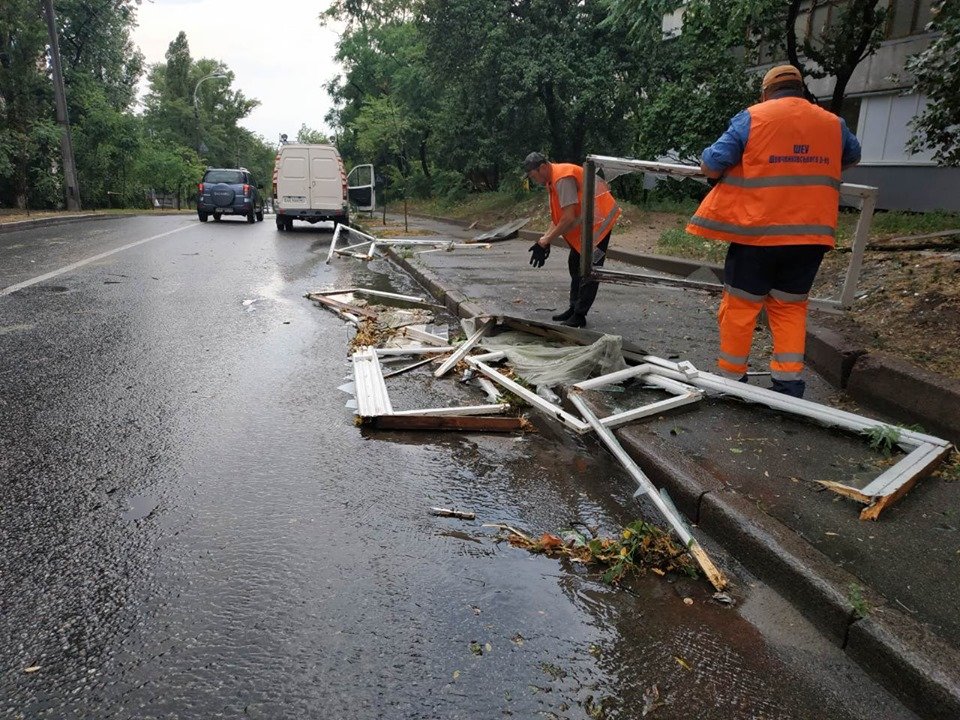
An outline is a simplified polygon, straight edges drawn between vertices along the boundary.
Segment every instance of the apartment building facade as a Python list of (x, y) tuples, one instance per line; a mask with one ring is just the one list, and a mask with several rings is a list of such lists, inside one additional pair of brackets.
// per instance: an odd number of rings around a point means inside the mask
[[(872, 185), (879, 188), (878, 209), (918, 211), (941, 210), (960, 211), (960, 168), (940, 166), (934, 159), (931, 151), (911, 152), (907, 145), (913, 134), (912, 121), (926, 106), (927, 98), (912, 91), (913, 79), (906, 69), (908, 59), (928, 47), (937, 34), (926, 31), (932, 17), (933, 0), (879, 0), (888, 10), (884, 39), (877, 51), (858, 65), (846, 88), (844, 105), (840, 113), (860, 140), (863, 152), (860, 164), (844, 173), (844, 179), (849, 182)], [(798, 44), (804, 37), (817, 37), (822, 29), (830, 24), (844, 0), (806, 0), (796, 21)], [(830, 101), (835, 81), (831, 76), (823, 79), (808, 78), (807, 83), (812, 93), (825, 104)], [(683, 8), (663, 18), (664, 38), (682, 32)], [(786, 58), (763, 58), (769, 61), (754, 68), (759, 74), (774, 64), (787, 62)]]

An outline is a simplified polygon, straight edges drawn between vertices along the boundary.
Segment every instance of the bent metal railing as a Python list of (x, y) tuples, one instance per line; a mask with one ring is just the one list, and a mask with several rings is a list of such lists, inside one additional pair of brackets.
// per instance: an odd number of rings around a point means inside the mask
[[(695, 166), (594, 155), (588, 155), (584, 166), (584, 184), (581, 238), (591, 237), (594, 223), (596, 174), (598, 168), (603, 168), (605, 181), (609, 182), (620, 175), (636, 172), (643, 172), (676, 177), (705, 179), (699, 167)], [(841, 183), (840, 195), (859, 198), (859, 215), (850, 254), (850, 260), (838, 298), (810, 298), (810, 306), (824, 309), (848, 309), (853, 303), (876, 203), (878, 188), (859, 184)], [(612, 270), (593, 266), (593, 245), (584, 241), (582, 246), (580, 271), (583, 283), (591, 280), (623, 284), (659, 284), (718, 292), (722, 290), (722, 284), (682, 278)]]

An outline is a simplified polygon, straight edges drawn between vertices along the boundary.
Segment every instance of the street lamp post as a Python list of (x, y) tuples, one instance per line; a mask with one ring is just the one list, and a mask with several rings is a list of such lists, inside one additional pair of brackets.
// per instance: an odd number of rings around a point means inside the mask
[(199, 154), (201, 151), (201, 137), (200, 118), (198, 100), (198, 91), (201, 84), (205, 81), (211, 79), (226, 79), (227, 75), (220, 73), (211, 73), (198, 80), (195, 86), (193, 97), (193, 101), (195, 114), (196, 128), (196, 147)]

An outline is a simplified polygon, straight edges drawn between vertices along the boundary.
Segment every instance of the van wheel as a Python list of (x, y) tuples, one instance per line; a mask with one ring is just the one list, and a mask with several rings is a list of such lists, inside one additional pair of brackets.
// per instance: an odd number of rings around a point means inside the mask
[(293, 227), (293, 219), (291, 218), (285, 218), (285, 229), (288, 231), (292, 231)]
[(208, 221), (208, 214), (204, 212), (198, 212), (198, 218), (200, 222), (204, 222), (204, 223)]
[(284, 219), (282, 215), (277, 215), (275, 220), (277, 229), (279, 231), (283, 231), (286, 229)]

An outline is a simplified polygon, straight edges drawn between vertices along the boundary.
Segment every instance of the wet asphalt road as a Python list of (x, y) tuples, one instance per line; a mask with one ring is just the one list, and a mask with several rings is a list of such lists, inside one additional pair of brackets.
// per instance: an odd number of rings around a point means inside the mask
[[(421, 292), (386, 261), (324, 263), (331, 232), (318, 226), (277, 234), (273, 222), (200, 224), (191, 215), (103, 220), (0, 234), (0, 288), (12, 288), (76, 263), (74, 268), (0, 297), (0, 718), (638, 718), (655, 685), (649, 718), (912, 718), (772, 593), (718, 554), (736, 581), (733, 609), (713, 603), (705, 581), (646, 577), (612, 590), (595, 573), (511, 548), (482, 522), (506, 523), (536, 533), (584, 522), (610, 534), (643, 512), (631, 499), (632, 484), (599, 446), (546, 426), (535, 436), (373, 433), (356, 429), (342, 393), (351, 328), (302, 298), (308, 290), (355, 286)], [(414, 407), (426, 397), (449, 398), (464, 391), (412, 374), (396, 384), (395, 406)], [(478, 514), (476, 523), (432, 517), (425, 510), (434, 505), (469, 508)]]

